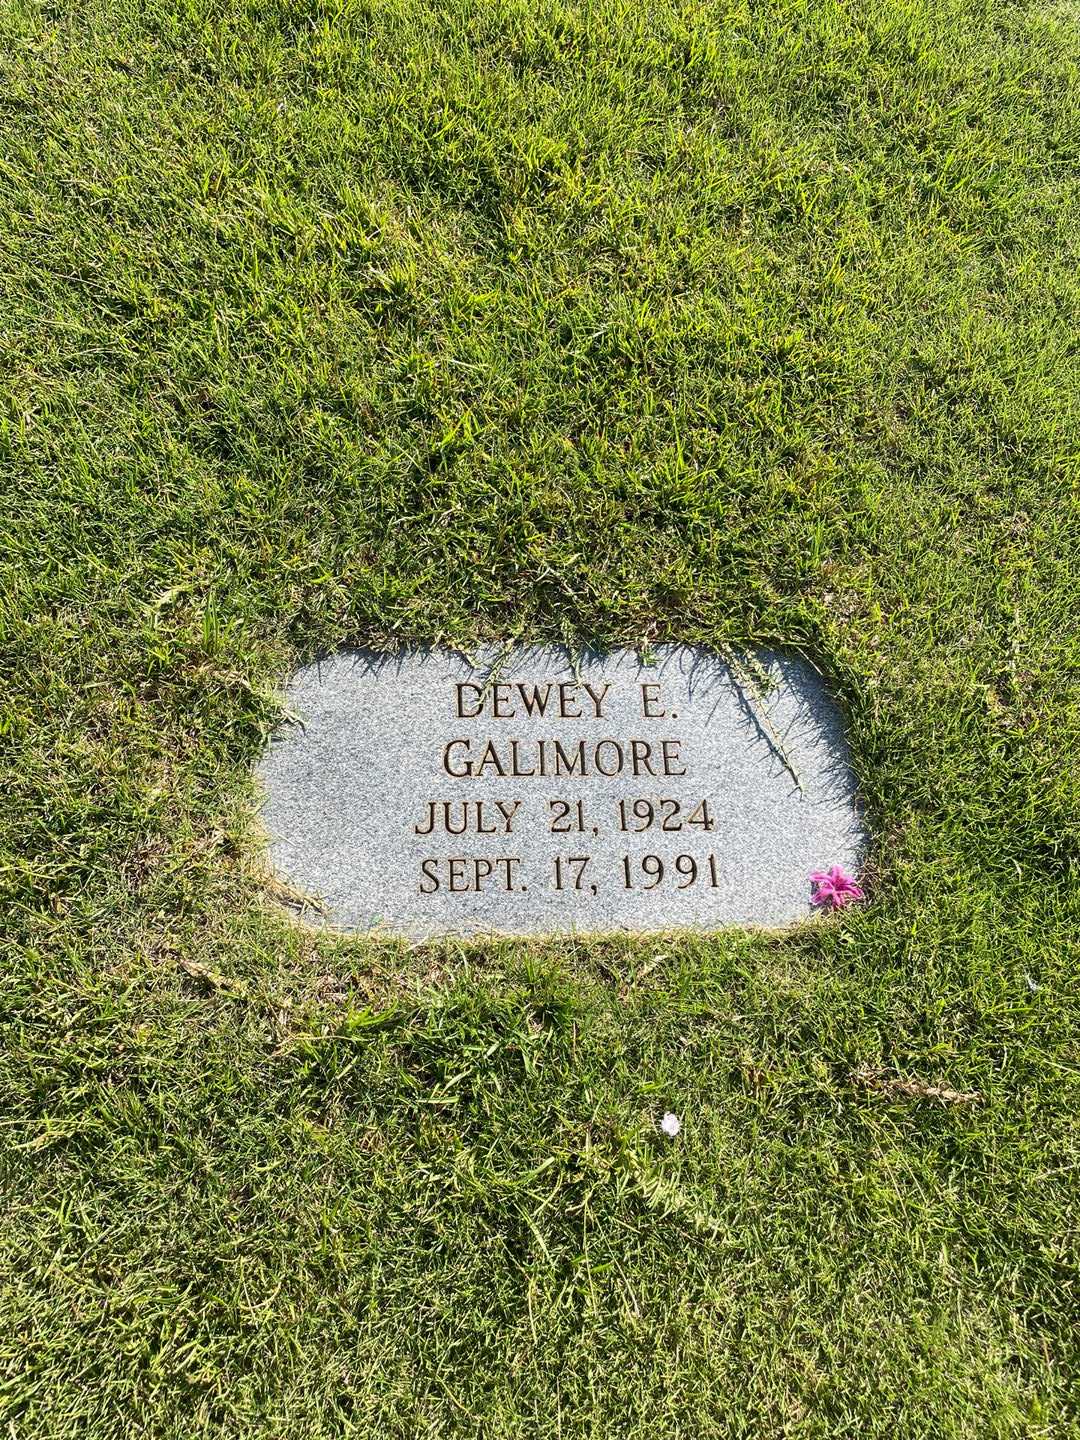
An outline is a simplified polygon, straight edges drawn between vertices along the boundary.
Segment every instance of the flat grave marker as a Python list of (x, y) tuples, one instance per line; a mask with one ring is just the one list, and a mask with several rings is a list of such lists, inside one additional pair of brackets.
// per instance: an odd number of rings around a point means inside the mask
[(626, 649), (577, 657), (557, 647), (486, 649), (474, 661), (447, 650), (414, 650), (390, 657), (356, 650), (304, 667), (285, 692), (289, 716), (258, 765), (271, 864), (291, 888), (320, 902), (306, 917), (342, 930), (375, 931), (414, 938), (491, 933), (540, 935), (784, 925), (810, 915), (810, 872), (837, 864), (855, 872), (864, 842), (840, 713), (814, 669), (795, 658), (760, 656), (770, 682), (765, 690), (736, 677), (719, 656), (688, 646), (660, 646), (646, 663)]

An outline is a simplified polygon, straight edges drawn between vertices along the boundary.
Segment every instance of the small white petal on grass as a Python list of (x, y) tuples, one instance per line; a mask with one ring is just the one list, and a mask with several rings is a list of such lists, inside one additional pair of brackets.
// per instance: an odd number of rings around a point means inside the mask
[(1031, 993), (1035, 993), (1040, 989), (1038, 982), (1028, 973), (1026, 973), (1026, 980), (1028, 989)]
[(678, 1116), (671, 1112), (666, 1112), (663, 1116), (660, 1122), (660, 1129), (666, 1135), (673, 1138), (679, 1133), (681, 1126)]

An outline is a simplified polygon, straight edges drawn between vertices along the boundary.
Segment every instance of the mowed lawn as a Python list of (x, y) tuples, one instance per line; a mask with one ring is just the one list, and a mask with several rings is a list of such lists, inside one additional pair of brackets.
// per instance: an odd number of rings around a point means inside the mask
[[(0, 1431), (6, 1440), (377, 1437), (700, 1440), (710, 1437), (1059, 1437), (1080, 1431), (1080, 15), (1074, 0), (716, 0), (453, 0), (0, 0)], [(588, 643), (694, 641), (740, 657), (763, 645), (804, 653), (829, 676), (843, 705), (873, 839), (866, 905), (787, 934), (406, 946), (299, 930), (264, 873), (252, 771), (296, 663), (343, 646), (517, 639)], [(666, 1109), (684, 1122), (674, 1141), (656, 1128)]]

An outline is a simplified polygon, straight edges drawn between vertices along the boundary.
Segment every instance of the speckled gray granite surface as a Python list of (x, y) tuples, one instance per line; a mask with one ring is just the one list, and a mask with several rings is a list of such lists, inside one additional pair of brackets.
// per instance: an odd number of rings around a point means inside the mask
[(810, 872), (839, 863), (855, 873), (864, 842), (839, 711), (815, 671), (796, 659), (761, 656), (773, 682), (760, 705), (715, 655), (687, 647), (658, 647), (647, 665), (629, 650), (577, 658), (550, 647), (480, 652), (471, 663), (448, 650), (413, 651), (390, 658), (356, 650), (307, 667), (292, 677), (285, 696), (289, 716), (258, 765), (271, 864), (290, 887), (321, 902), (306, 918), (347, 930), (381, 930), (414, 938), (493, 932), (529, 934), (719, 928), (735, 924), (784, 925), (810, 915)]

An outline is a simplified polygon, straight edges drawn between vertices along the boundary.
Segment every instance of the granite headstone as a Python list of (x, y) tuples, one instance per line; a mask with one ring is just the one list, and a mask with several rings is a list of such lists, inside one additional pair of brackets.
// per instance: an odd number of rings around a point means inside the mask
[(392, 656), (350, 651), (301, 669), (286, 688), (286, 721), (259, 764), (271, 864), (294, 892), (309, 898), (308, 918), (337, 928), (422, 938), (446, 934), (707, 930), (738, 924), (777, 927), (810, 915), (810, 872), (837, 864), (856, 871), (864, 839), (840, 712), (815, 670), (800, 660), (766, 654), (736, 675), (716, 654), (684, 646), (661, 646), (646, 661), (626, 650), (574, 657), (560, 648), (489, 649), (470, 659), (446, 650), (416, 650)]

